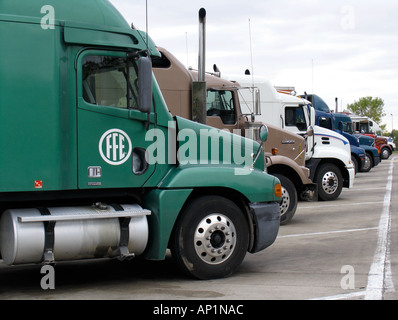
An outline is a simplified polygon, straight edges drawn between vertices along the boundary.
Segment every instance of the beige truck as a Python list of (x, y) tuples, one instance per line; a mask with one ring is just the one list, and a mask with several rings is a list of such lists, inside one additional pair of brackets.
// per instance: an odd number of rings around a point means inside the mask
[[(267, 125), (269, 132), (268, 139), (265, 145), (265, 151), (268, 172), (280, 179), (282, 185), (283, 197), (280, 204), (281, 216), (281, 224), (287, 224), (294, 216), (299, 198), (306, 200), (317, 200), (317, 187), (309, 177), (309, 169), (305, 167), (305, 139), (298, 135), (272, 125)], [(242, 114), (239, 98), (239, 90), (250, 90), (236, 83), (228, 81), (214, 74), (206, 74), (205, 78), (206, 88), (206, 124), (212, 127), (229, 131), (257, 140), (258, 129), (262, 123), (255, 121), (254, 114)], [(158, 47), (161, 57), (153, 59), (153, 70), (164, 98), (172, 115), (191, 119), (195, 118), (193, 114), (193, 83), (198, 82), (198, 72), (186, 68), (175, 56), (165, 49)]]

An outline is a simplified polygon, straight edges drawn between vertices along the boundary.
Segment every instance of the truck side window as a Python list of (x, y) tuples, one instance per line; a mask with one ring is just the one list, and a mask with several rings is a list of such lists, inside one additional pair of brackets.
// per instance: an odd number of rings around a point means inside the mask
[(161, 55), (160, 57), (151, 57), (152, 59), (152, 64), (153, 68), (160, 68), (165, 69), (170, 68), (171, 64), (171, 63), (167, 57), (161, 52), (160, 51)]
[(233, 94), (231, 91), (215, 90), (208, 90), (207, 93), (207, 103), (206, 101), (207, 116), (219, 116), (224, 124), (236, 124), (236, 115), (234, 103)]
[(120, 108), (133, 108), (137, 107), (138, 101), (137, 65), (133, 60), (129, 61), (126, 57), (98, 56), (90, 55), (83, 58), (83, 97), (86, 102), (104, 106), (110, 106)]
[(333, 130), (332, 125), (331, 118), (320, 117), (319, 122), (319, 126), (330, 130)]
[(304, 113), (302, 109), (303, 108), (291, 107), (286, 107), (285, 110), (285, 126), (295, 126), (301, 131), (302, 131), (306, 130), (307, 126), (305, 119)]
[(343, 131), (351, 134), (352, 133), (352, 129), (351, 124), (350, 122), (343, 122), (342, 125), (342, 129)]

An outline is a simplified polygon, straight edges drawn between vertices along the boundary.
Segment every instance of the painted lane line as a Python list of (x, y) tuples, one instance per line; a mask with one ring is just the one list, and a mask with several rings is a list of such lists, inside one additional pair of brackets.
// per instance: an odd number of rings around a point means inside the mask
[(390, 207), (391, 203), (392, 183), (393, 177), (393, 162), (391, 162), (388, 177), (388, 181), (386, 187), (386, 193), (384, 199), (383, 210), (380, 219), (378, 229), (378, 238), (377, 245), (373, 261), (368, 276), (368, 281), (366, 289), (365, 300), (381, 300), (383, 297), (383, 292), (385, 288), (386, 266), (390, 265), (388, 252), (389, 244), (389, 237), (391, 225), (391, 211)]
[(279, 236), (276, 238), (286, 238), (299, 237), (312, 236), (323, 235), (340, 233), (355, 232), (362, 231), (375, 230), (379, 229), (376, 227), (373, 227), (369, 228), (352, 229), (342, 230), (331, 231), (319, 232), (311, 233), (295, 234)]
[(370, 191), (375, 190), (380, 191), (380, 188), (362, 188), (356, 187), (358, 188), (347, 189), (342, 192), (349, 192), (364, 191)]
[(365, 296), (366, 292), (364, 291), (358, 291), (360, 292), (355, 292), (342, 294), (330, 296), (324, 297), (308, 299), (311, 300), (342, 300), (355, 298)]
[(383, 292), (395, 292), (394, 283), (393, 285), (390, 257), (390, 246), (389, 235), (391, 227), (391, 210), (390, 206), (391, 200), (393, 173), (393, 164), (398, 160), (395, 156), (390, 163), (389, 175), (386, 187), (386, 192), (383, 204), (383, 211), (377, 228), (371, 228), (378, 230), (378, 242), (377, 247), (371, 268), (368, 275), (368, 282), (366, 290), (362, 291), (323, 297), (314, 298), (309, 300), (339, 300), (356, 298), (364, 296), (365, 300), (371, 300), (382, 299), (383, 295)]
[[(341, 204), (343, 203), (335, 204), (322, 205), (322, 208), (331, 207), (341, 207), (342, 205), (347, 206), (354, 206), (365, 205), (378, 204), (382, 204), (385, 202), (381, 201), (376, 201), (372, 202), (368, 202), (352, 203), (347, 203)], [(310, 209), (315, 208), (318, 206), (316, 205), (312, 206), (298, 206), (297, 210), (298, 209)]]

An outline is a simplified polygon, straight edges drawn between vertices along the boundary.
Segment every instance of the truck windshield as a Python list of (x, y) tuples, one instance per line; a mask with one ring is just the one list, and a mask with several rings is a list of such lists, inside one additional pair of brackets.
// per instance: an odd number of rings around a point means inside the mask
[(219, 116), (224, 124), (235, 124), (236, 120), (236, 115), (234, 102), (233, 95), (232, 91), (222, 90), (208, 90), (207, 93), (206, 110), (207, 108), (207, 116)]
[(342, 122), (342, 131), (348, 133), (350, 133), (351, 135), (352, 131), (352, 126), (351, 122)]
[(129, 59), (122, 57), (89, 55), (83, 58), (83, 97), (86, 102), (93, 104), (123, 108), (136, 108), (138, 105), (138, 68), (136, 63), (133, 59)]

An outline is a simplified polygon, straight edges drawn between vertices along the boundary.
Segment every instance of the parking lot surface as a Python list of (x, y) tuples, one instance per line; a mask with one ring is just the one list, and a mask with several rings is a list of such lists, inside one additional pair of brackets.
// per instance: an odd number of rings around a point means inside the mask
[(330, 300), (394, 300), (398, 298), (395, 287), (398, 283), (398, 219), (397, 215), (398, 201), (398, 157), (393, 156), (367, 173), (357, 173), (354, 189), (344, 189), (338, 200), (330, 202), (300, 202), (295, 216), (289, 225), (281, 226), (277, 240), (271, 247), (255, 255), (248, 254), (237, 273), (227, 279), (199, 281), (185, 277), (175, 266), (170, 256), (164, 261), (145, 261), (137, 259), (129, 262), (120, 262), (116, 260), (102, 260), (59, 263), (55, 266), (54, 289), (42, 289), (41, 282), (44, 276), (39, 265), (8, 267), (0, 263), (0, 299), (93, 299), (186, 300), (195, 299), (207, 301), (222, 300), (305, 300), (309, 299)]

